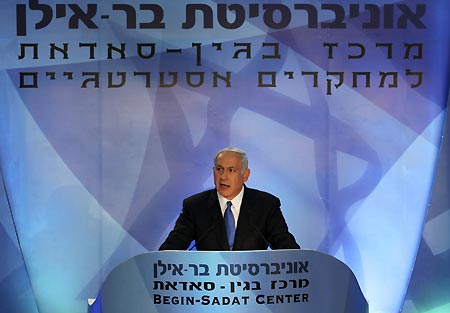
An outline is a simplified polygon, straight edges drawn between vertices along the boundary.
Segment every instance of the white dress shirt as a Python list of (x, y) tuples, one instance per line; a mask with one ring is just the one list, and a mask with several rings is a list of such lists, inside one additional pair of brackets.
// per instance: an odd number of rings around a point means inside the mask
[(228, 201), (232, 201), (232, 205), (231, 210), (233, 214), (235, 222), (235, 226), (237, 229), (237, 224), (239, 216), (241, 204), (242, 202), (244, 192), (244, 188), (243, 186), (240, 192), (236, 197), (231, 200), (225, 198), (218, 193), (217, 194), (223, 217), (226, 209), (226, 204)]

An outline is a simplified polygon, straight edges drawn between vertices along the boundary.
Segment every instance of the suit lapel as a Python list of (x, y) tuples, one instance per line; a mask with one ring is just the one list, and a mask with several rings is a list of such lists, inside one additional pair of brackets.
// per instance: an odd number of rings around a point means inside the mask
[(245, 189), (241, 205), (235, 237), (234, 248), (235, 250), (242, 249), (242, 245), (246, 238), (251, 227), (249, 219), (251, 218), (252, 204), (246, 187)]
[(218, 246), (221, 247), (217, 250), (221, 250), (225, 251), (229, 249), (227, 238), (225, 225), (222, 213), (218, 199), (217, 194), (217, 190), (213, 189), (210, 194), (208, 206), (208, 212), (211, 212), (213, 218), (217, 218), (219, 220), (215, 221), (218, 225), (214, 228), (214, 232), (216, 236)]

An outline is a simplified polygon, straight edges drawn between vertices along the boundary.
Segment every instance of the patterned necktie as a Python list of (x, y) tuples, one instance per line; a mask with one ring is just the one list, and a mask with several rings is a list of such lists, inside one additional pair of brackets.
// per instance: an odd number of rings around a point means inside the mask
[(231, 210), (232, 203), (231, 201), (227, 201), (227, 206), (224, 215), (225, 224), (227, 233), (227, 237), (230, 249), (231, 251), (234, 243), (235, 231), (235, 221), (234, 216)]

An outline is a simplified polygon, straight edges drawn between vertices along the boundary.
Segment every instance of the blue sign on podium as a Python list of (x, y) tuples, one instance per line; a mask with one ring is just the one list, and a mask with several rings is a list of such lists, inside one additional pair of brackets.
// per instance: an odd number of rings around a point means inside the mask
[(116, 267), (107, 277), (95, 301), (88, 308), (89, 313), (97, 313), (188, 312), (254, 312), (263, 313), (267, 312), (356, 313), (368, 313), (368, 305), (353, 273), (345, 264), (331, 256), (310, 250), (278, 250), (274, 251), (210, 252), (178, 251), (152, 252), (136, 256)]

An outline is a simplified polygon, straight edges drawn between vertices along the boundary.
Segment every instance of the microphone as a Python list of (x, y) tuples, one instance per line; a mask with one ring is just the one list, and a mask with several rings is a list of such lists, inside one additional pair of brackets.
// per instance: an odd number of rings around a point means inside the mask
[(248, 216), (248, 220), (252, 227), (256, 230), (257, 234), (261, 237), (267, 246), (272, 250), (274, 250), (269, 242), (266, 238), (261, 232), (256, 225), (255, 225), (250, 217), (250, 216), (246, 215)]
[(196, 249), (197, 243), (198, 243), (202, 241), (206, 236), (208, 234), (215, 228), (217, 224), (219, 219), (218, 220), (219, 215), (218, 214), (213, 218), (213, 222), (211, 226), (196, 240), (195, 241), (194, 245), (191, 246), (193, 247), (188, 248), (187, 252), (188, 251), (192, 251), (195, 247)]

